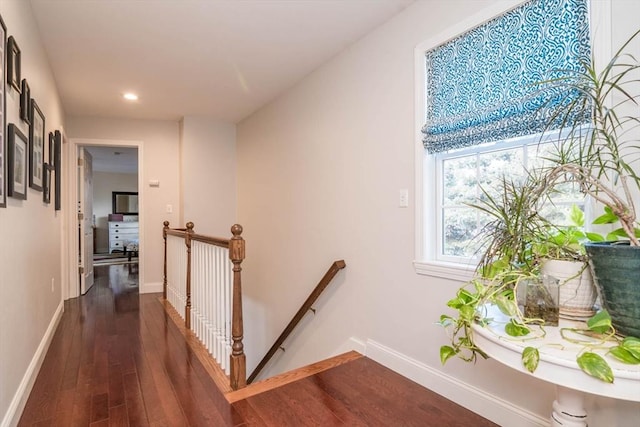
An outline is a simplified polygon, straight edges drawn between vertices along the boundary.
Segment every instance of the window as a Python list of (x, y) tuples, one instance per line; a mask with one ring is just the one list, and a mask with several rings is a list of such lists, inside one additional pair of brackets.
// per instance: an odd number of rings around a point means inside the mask
[[(538, 84), (547, 76), (559, 76), (554, 72), (582, 66), (591, 57), (589, 18), (598, 17), (599, 39), (608, 40), (611, 33), (606, 1), (591, 5), (589, 0), (531, 0), (524, 3), (515, 1), (513, 10), (487, 9), (484, 17), (477, 16), (463, 22), (441, 35), (416, 47), (416, 140), (422, 142), (416, 145), (416, 269), (418, 273), (462, 280), (470, 279), (477, 262), (477, 232), (483, 224), (483, 218), (476, 210), (466, 205), (480, 195), (480, 185), (490, 189), (504, 172), (513, 177), (522, 176), (552, 143), (540, 145), (540, 133), (555, 113), (565, 105), (558, 95)], [(553, 202), (558, 208), (553, 215), (560, 216), (574, 204), (585, 203), (578, 191), (571, 190)], [(503, 55), (513, 55), (520, 64), (514, 62)], [(546, 32), (550, 32), (559, 36), (558, 41)], [(599, 58), (607, 52), (596, 51)], [(573, 117), (578, 122), (587, 117)], [(499, 48), (490, 44), (496, 40)], [(482, 51), (488, 45), (491, 52)]]
[[(483, 199), (483, 190), (493, 197), (498, 197), (499, 185), (504, 175), (516, 182), (524, 180), (526, 172), (542, 166), (545, 158), (551, 155), (558, 140), (557, 133), (547, 136), (544, 142), (540, 142), (540, 135), (528, 136), (497, 143), (491, 143), (460, 150), (435, 154), (436, 168), (435, 178), (436, 198), (436, 225), (437, 235), (435, 260), (456, 263), (476, 263), (482, 250), (482, 241), (478, 237), (488, 218), (479, 210), (467, 204)], [(558, 224), (563, 224), (572, 205), (577, 205), (583, 209), (584, 197), (577, 188), (566, 187), (563, 192), (554, 196), (553, 204), (545, 207), (545, 216)]]

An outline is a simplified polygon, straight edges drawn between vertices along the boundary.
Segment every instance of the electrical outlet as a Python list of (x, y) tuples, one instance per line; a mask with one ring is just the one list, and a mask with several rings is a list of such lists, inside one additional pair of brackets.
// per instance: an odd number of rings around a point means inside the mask
[(166, 213), (171, 213), (173, 212), (173, 208), (171, 204), (167, 204), (166, 207)]

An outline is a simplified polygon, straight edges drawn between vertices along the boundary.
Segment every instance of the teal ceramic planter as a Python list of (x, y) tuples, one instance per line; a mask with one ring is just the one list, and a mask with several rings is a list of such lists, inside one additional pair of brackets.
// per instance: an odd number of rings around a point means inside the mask
[(640, 247), (631, 246), (626, 242), (618, 243), (608, 242), (584, 244), (589, 256), (595, 282), (599, 290), (603, 306), (610, 314), (613, 326), (620, 335), (640, 337)]

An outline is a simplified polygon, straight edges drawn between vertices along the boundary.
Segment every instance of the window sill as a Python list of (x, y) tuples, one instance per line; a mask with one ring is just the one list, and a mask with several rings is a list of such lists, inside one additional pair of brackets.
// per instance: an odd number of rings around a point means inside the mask
[(464, 265), (439, 261), (414, 261), (414, 267), (417, 274), (466, 282), (473, 278), (476, 265)]

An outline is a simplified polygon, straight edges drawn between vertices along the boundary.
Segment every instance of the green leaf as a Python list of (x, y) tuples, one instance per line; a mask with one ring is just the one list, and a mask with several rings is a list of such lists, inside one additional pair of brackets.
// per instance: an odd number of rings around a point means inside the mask
[(459, 352), (450, 346), (441, 346), (440, 349), (440, 359), (442, 364), (444, 365), (447, 361), (449, 359), (457, 354)]
[(627, 237), (627, 235), (626, 231), (622, 228), (618, 228), (610, 232), (609, 235), (612, 235), (622, 237)]
[(618, 235), (614, 234), (616, 233), (610, 232), (612, 233), (608, 233), (605, 238), (608, 241), (614, 241), (618, 240)]
[(509, 298), (504, 295), (499, 295), (494, 300), (495, 304), (497, 305), (501, 312), (510, 317), (514, 316), (518, 313), (518, 309), (517, 304), (512, 300), (514, 299)]
[(621, 345), (624, 349), (630, 352), (636, 359), (640, 360), (640, 339), (635, 337), (629, 336), (624, 339)]
[(595, 224), (611, 224), (617, 222), (619, 219), (613, 212), (610, 207), (605, 207), (605, 214), (602, 215), (596, 218), (592, 223)]
[(640, 359), (636, 358), (633, 354), (626, 349), (621, 346), (617, 346), (610, 349), (609, 353), (615, 358), (624, 363), (631, 364), (640, 364)]
[(572, 205), (571, 210), (569, 216), (570, 219), (572, 224), (578, 227), (583, 227), (585, 222), (585, 218), (583, 212), (576, 204)]
[(515, 337), (528, 335), (530, 331), (528, 327), (520, 323), (516, 320), (512, 318), (509, 323), (505, 325), (505, 332), (509, 335)]
[(455, 319), (450, 316), (444, 314), (440, 316), (440, 319), (438, 323), (439, 324), (444, 327), (446, 327), (454, 323), (455, 323)]
[(594, 242), (600, 242), (605, 240), (603, 236), (597, 233), (590, 232), (586, 232), (586, 236), (589, 241)]
[(536, 370), (539, 362), (539, 352), (537, 348), (531, 347), (527, 347), (523, 350), (522, 357), (523, 364), (528, 371), (532, 373)]
[(576, 359), (579, 366), (584, 372), (593, 377), (612, 384), (614, 379), (612, 370), (606, 361), (598, 354), (591, 352), (585, 352)]
[(611, 318), (609, 314), (606, 310), (602, 310), (587, 320), (587, 325), (589, 330), (602, 334), (604, 334), (608, 332), (612, 329)]

